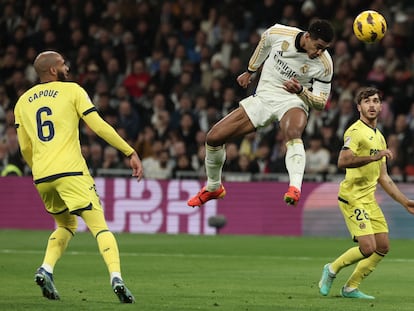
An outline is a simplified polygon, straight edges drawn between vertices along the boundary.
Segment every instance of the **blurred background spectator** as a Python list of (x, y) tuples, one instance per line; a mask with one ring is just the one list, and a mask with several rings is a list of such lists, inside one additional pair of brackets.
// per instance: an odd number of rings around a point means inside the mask
[[(38, 53), (47, 49), (56, 49), (65, 56), (70, 67), (70, 79), (82, 85), (93, 100), (100, 114), (135, 146), (145, 163), (147, 177), (162, 179), (176, 177), (179, 171), (186, 170), (204, 177), (204, 137), (213, 124), (238, 106), (239, 100), (255, 91), (256, 76), (247, 90), (237, 86), (236, 77), (244, 71), (264, 29), (276, 23), (283, 23), (305, 29), (314, 17), (329, 19), (334, 24), (336, 39), (330, 50), (334, 63), (333, 89), (326, 109), (322, 113), (311, 109), (308, 126), (303, 138), (308, 149), (308, 161), (307, 172), (336, 172), (336, 162), (346, 127), (357, 118), (353, 97), (361, 86), (377, 86), (383, 93), (383, 110), (378, 124), (396, 158), (388, 163), (391, 173), (407, 176), (414, 175), (414, 144), (411, 139), (414, 132), (414, 3), (402, 0), (360, 1), (301, 0), (295, 1), (260, 0), (256, 1), (208, 1), (204, 0), (138, 1), (106, 0), (73, 1), (63, 0), (51, 5), (44, 1), (1, 1), (0, 10), (0, 169), (10, 164), (19, 168), (23, 174), (31, 174), (17, 150), (13, 110), (18, 96), (37, 82), (32, 63)], [(277, 123), (234, 141), (227, 146), (227, 162), (223, 172), (247, 172), (251, 174), (285, 173), (284, 156), (286, 151)], [(101, 168), (126, 168), (123, 161), (81, 122), (80, 127), (82, 150), (94, 175)], [(359, 42), (352, 33), (352, 21), (359, 12), (368, 9), (378, 10), (387, 18), (388, 32), (381, 42), (369, 45)], [(323, 154), (318, 160), (313, 161), (314, 154)], [(322, 166), (315, 169), (316, 162)]]

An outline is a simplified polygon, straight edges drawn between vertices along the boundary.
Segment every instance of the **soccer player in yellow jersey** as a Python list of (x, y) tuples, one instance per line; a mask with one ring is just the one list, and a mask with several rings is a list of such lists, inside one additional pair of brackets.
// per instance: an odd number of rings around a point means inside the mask
[(83, 219), (96, 240), (101, 254), (107, 266), (113, 290), (122, 303), (132, 303), (135, 299), (124, 283), (121, 274), (119, 252), (116, 240), (113, 234), (109, 231), (95, 185), (81, 152), (78, 127), (80, 118), (103, 139), (129, 157), (133, 175), (139, 181), (143, 175), (142, 164), (136, 152), (116, 132), (113, 128), (102, 119), (84, 89), (74, 82), (66, 82), (69, 69), (61, 55), (52, 51), (39, 53), (34, 62), (34, 67), (41, 82), (25, 92), (19, 99), (15, 107), (15, 123), (22, 155), (32, 170), (34, 182), (47, 211), (54, 218), (57, 228), (49, 238), (43, 262), (35, 275), (35, 281), (40, 287), (45, 298), (56, 300), (60, 298), (53, 281), (53, 270), (56, 263), (63, 254), (67, 246), (77, 229), (77, 215)]
[(374, 297), (366, 294), (359, 290), (359, 286), (362, 280), (370, 274), (388, 252), (389, 248), (388, 225), (382, 211), (375, 198), (375, 191), (378, 183), (393, 199), (407, 209), (409, 213), (414, 214), (414, 201), (407, 198), (398, 188), (387, 173), (386, 159), (392, 159), (393, 155), (386, 145), (385, 139), (377, 127), (377, 119), (382, 107), (380, 92), (375, 88), (364, 88), (356, 96), (357, 108), (361, 117), (344, 132), (344, 145), (339, 155), (337, 167), (346, 169), (345, 179), (341, 182), (338, 195), (339, 205), (349, 231), (354, 241), (358, 242), (358, 246), (350, 248), (333, 261), (324, 266), (321, 279), (319, 283), (320, 293), (324, 296), (328, 295), (336, 275), (345, 267), (357, 263), (353, 272), (341, 290), (341, 296), (348, 298), (374, 299)]
[(333, 74), (333, 66), (331, 56), (327, 50), (334, 38), (334, 32), (331, 24), (324, 20), (315, 19), (306, 32), (298, 28), (279, 24), (272, 25), (262, 34), (261, 39), (250, 59), (247, 71), (238, 76), (237, 81), (240, 86), (245, 88), (250, 84), (253, 73), (262, 68), (257, 88), (254, 94), (242, 100), (239, 107), (226, 116), (212, 127), (206, 137), (206, 149), (205, 164), (208, 184), (186, 202), (191, 207), (200, 206), (210, 200), (222, 198), (227, 194), (221, 180), (222, 168), (226, 158), (225, 143), (234, 138), (248, 134), (277, 120), (286, 142), (287, 149), (285, 158), (289, 179), (289, 187), (284, 196), (284, 201), (290, 205), (296, 205), (300, 198), (306, 158), (302, 135), (307, 123), (309, 109), (324, 110), (331, 88), (331, 81)]

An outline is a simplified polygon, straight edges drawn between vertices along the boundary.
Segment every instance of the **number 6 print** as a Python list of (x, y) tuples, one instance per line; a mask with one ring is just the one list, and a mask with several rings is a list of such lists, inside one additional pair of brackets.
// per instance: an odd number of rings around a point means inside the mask
[(54, 129), (54, 125), (52, 121), (48, 120), (43, 120), (42, 122), (42, 114), (46, 112), (46, 115), (52, 115), (52, 110), (48, 107), (42, 107), (36, 112), (36, 116), (37, 130), (38, 136), (41, 141), (49, 141), (53, 139), (55, 133)]

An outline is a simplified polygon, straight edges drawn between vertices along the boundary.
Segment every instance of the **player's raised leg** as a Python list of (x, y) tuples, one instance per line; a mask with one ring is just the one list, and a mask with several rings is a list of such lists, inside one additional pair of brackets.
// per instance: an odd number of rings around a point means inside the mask
[(284, 196), (284, 201), (290, 205), (296, 205), (300, 198), (303, 178), (306, 160), (306, 155), (303, 142), (301, 138), (307, 123), (307, 116), (304, 110), (296, 107), (290, 109), (285, 113), (280, 121), (280, 126), (286, 141), (286, 145), (287, 149), (285, 157), (285, 162), (289, 177), (289, 187)]
[(243, 108), (239, 107), (215, 124), (207, 134), (206, 141), (206, 152), (205, 163), (207, 178), (207, 185), (200, 190), (197, 194), (189, 199), (187, 203), (190, 207), (200, 206), (210, 200), (223, 198), (226, 194), (226, 190), (222, 184), (222, 169), (226, 158), (225, 147), (225, 143), (230, 139), (237, 136), (242, 136), (255, 130), (255, 128)]
[(205, 164), (207, 176), (208, 176), (207, 185), (202, 188), (196, 195), (188, 200), (188, 205), (193, 207), (202, 205), (208, 201), (214, 199), (218, 199), (223, 198), (226, 194), (225, 188), (221, 183), (222, 168), (225, 161), (226, 156), (225, 149), (224, 145), (216, 147), (213, 147), (206, 144), (206, 151)]
[(302, 139), (294, 139), (286, 142), (287, 150), (285, 160), (286, 167), (289, 175), (290, 182), (288, 190), (285, 194), (284, 197), (285, 202), (290, 205), (296, 205), (300, 199), (301, 191), (301, 187), (304, 173), (305, 165), (305, 160), (306, 156), (304, 147)]

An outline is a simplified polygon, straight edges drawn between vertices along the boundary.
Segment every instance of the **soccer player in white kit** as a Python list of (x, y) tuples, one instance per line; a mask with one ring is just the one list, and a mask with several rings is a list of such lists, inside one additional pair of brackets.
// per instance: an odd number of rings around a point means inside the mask
[(207, 134), (206, 139), (206, 151), (205, 164), (207, 176), (207, 184), (193, 197), (188, 200), (188, 205), (193, 207), (202, 205), (212, 199), (224, 198), (226, 192), (221, 180), (222, 168), (226, 158), (225, 143), (235, 137), (242, 136), (277, 120), (286, 142), (287, 150), (285, 160), (290, 181), (288, 190), (283, 198), (288, 205), (296, 205), (300, 197), (305, 165), (305, 151), (302, 139), (302, 134), (306, 126), (310, 107), (323, 111), (331, 90), (331, 82), (333, 74), (333, 66), (332, 59), (327, 50), (334, 37), (334, 30), (329, 22), (317, 19), (312, 22), (306, 32), (298, 28), (277, 24), (267, 29), (262, 35), (261, 39), (249, 61), (248, 69), (237, 78), (239, 85), (245, 88), (249, 85), (252, 76), (261, 66), (264, 62), (259, 82), (255, 93), (240, 101), (240, 106), (215, 124)]

